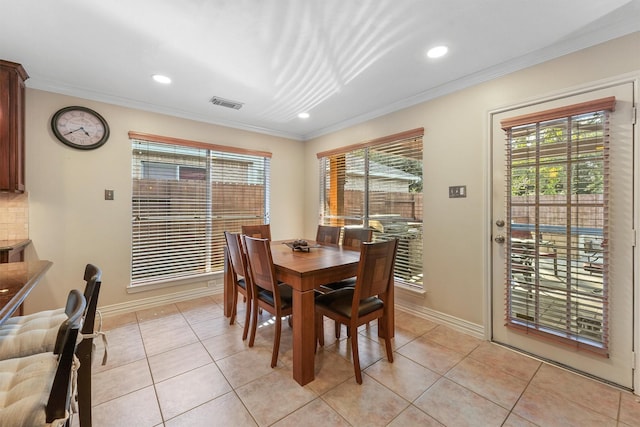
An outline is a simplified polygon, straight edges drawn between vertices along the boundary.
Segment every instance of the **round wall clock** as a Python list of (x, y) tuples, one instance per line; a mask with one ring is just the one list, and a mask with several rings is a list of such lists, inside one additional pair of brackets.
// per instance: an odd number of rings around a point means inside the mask
[(52, 131), (57, 138), (66, 145), (76, 149), (87, 150), (98, 148), (106, 142), (109, 136), (109, 128), (105, 119), (98, 113), (88, 108), (79, 106), (70, 106), (58, 110), (53, 116), (51, 122)]

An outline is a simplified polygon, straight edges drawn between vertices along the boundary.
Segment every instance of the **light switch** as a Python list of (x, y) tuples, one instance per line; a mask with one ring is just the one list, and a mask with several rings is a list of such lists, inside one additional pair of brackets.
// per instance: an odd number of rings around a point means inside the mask
[(467, 186), (464, 185), (460, 186), (450, 186), (449, 189), (449, 198), (465, 198), (467, 195), (466, 191), (466, 187)]
[(114, 200), (114, 190), (105, 189), (105, 191), (104, 196), (105, 200)]

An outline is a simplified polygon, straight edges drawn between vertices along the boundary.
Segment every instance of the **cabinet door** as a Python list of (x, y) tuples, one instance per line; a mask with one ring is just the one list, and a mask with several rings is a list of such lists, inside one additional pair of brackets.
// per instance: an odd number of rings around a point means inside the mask
[(29, 77), (20, 64), (0, 60), (0, 191), (22, 192), (25, 190), (24, 153), (25, 86), (24, 81)]

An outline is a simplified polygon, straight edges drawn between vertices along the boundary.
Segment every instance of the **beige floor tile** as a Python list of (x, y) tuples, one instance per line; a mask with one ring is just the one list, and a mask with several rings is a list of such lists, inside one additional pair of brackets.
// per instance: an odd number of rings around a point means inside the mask
[(100, 372), (92, 376), (92, 404), (96, 405), (144, 388), (153, 384), (152, 378), (149, 369), (147, 359), (143, 359), (128, 364), (119, 366), (112, 369)]
[(498, 404), (506, 409), (511, 410), (514, 405), (523, 392), (527, 385), (527, 381), (517, 378), (491, 366), (482, 363), (470, 358), (466, 358), (444, 375), (449, 379), (461, 385)]
[[(566, 370), (545, 363), (541, 367), (531, 381), (531, 385), (537, 387), (552, 391), (566, 399), (596, 411), (610, 418), (617, 419), (620, 402), (621, 393), (619, 390), (596, 381), (577, 375)], [(593, 405), (592, 402), (597, 402), (597, 405)]]
[(239, 352), (249, 349), (248, 344), (248, 339), (243, 342), (241, 334), (235, 333), (229, 333), (215, 336), (201, 341), (204, 346), (214, 360), (219, 360)]
[(170, 419), (208, 401), (231, 391), (231, 387), (215, 364), (211, 363), (174, 377), (162, 382), (156, 383), (156, 390), (162, 414), (165, 419)]
[(148, 360), (154, 382), (159, 382), (194, 369), (208, 364), (213, 361), (209, 354), (200, 342), (196, 342), (179, 348), (155, 355), (149, 357)]
[(482, 341), (481, 340), (464, 333), (456, 331), (446, 326), (439, 325), (426, 333), (422, 336), (456, 352), (466, 355), (478, 347), (478, 346)]
[(169, 325), (162, 327), (154, 325), (152, 329), (145, 329), (141, 324), (141, 332), (146, 353), (150, 356), (198, 342), (198, 338), (185, 321), (185, 325)]
[[(277, 369), (270, 368), (275, 320), (266, 312), (260, 316), (255, 346), (251, 348), (241, 339), (243, 318), (241, 313), (234, 326), (222, 314), (222, 294), (106, 318), (103, 327), (108, 336), (109, 354), (107, 366), (100, 366), (103, 344), (97, 338), (93, 369), (93, 426), (132, 425), (138, 426), (261, 425), (360, 425), (489, 426), (503, 423), (504, 427), (616, 425), (615, 417), (620, 417), (618, 427), (640, 425), (640, 397), (549, 365), (501, 346), (480, 340), (401, 310), (396, 310), (396, 335), (392, 341), (395, 363), (387, 362), (383, 339), (377, 338), (377, 322), (372, 322), (368, 329), (363, 325), (356, 334), (359, 344), (364, 383), (358, 386), (354, 378), (350, 341), (343, 326), (340, 340), (335, 339), (333, 321), (325, 318), (325, 348), (319, 348), (315, 358), (315, 380), (303, 388), (292, 379), (292, 330), (284, 320)], [(79, 427), (76, 415), (72, 427)], [(246, 305), (239, 303), (240, 314)]]
[(99, 427), (130, 426), (143, 427), (151, 427), (163, 424), (154, 388), (150, 386), (94, 407), (92, 413), (92, 427)]
[[(138, 322), (136, 314), (132, 312), (133, 313), (127, 313), (110, 316), (102, 318), (102, 330), (107, 331), (127, 325), (136, 324), (136, 326)], [(95, 330), (99, 330), (100, 322), (100, 316), (96, 315)]]
[(540, 361), (526, 355), (521, 354), (502, 346), (484, 341), (470, 355), (470, 357), (487, 365), (498, 368), (509, 374), (521, 379), (530, 380), (542, 364)]
[(166, 427), (205, 427), (258, 426), (234, 392), (229, 392), (180, 415), (172, 419), (168, 420), (165, 424)]
[(411, 402), (417, 398), (440, 378), (440, 375), (409, 359), (399, 354), (395, 354), (395, 358), (393, 363), (389, 363), (386, 359), (382, 359), (366, 369), (366, 373), (402, 397)]
[(168, 304), (160, 306), (142, 310), (135, 312), (139, 322), (145, 322), (151, 320), (168, 316), (174, 314), (178, 314), (179, 310), (175, 304)]
[(354, 426), (385, 426), (400, 414), (410, 403), (368, 376), (363, 374), (363, 383), (358, 385), (355, 381), (346, 381), (324, 394), (321, 398), (338, 413)]
[(273, 372), (273, 368), (270, 367), (271, 356), (271, 352), (261, 348), (253, 348), (248, 350), (238, 352), (230, 356), (217, 360), (216, 363), (233, 388), (237, 388), (248, 383)]
[(267, 426), (281, 419), (315, 399), (318, 395), (308, 387), (301, 387), (291, 376), (290, 372), (276, 368), (273, 372), (236, 389), (237, 394), (251, 414), (260, 426)]
[(211, 296), (198, 299), (176, 303), (176, 305), (181, 313), (189, 323), (195, 323), (212, 320), (217, 318), (224, 317), (223, 309), (212, 300)]
[(508, 415), (509, 411), (473, 392), (443, 377), (415, 401), (414, 405), (446, 426), (481, 426), (486, 427), (501, 426)]
[(405, 427), (409, 426), (432, 427), (443, 427), (443, 425), (433, 418), (414, 406), (411, 405), (396, 417), (388, 426), (393, 427)]
[(118, 328), (106, 331), (107, 347), (107, 363), (102, 365), (104, 350), (104, 341), (100, 338), (93, 339), (93, 342), (96, 346), (93, 353), (92, 369), (93, 373), (97, 373), (130, 363), (139, 360), (147, 358), (139, 328), (137, 324), (130, 324)]
[(191, 328), (201, 341), (216, 336), (228, 333), (236, 333), (241, 337), (243, 325), (239, 322), (235, 322), (233, 326), (229, 324), (229, 319), (225, 317), (219, 317), (209, 320), (207, 320), (202, 322), (190, 323)]
[(627, 392), (621, 392), (621, 401), (619, 419), (622, 422), (630, 426), (636, 424), (640, 424), (640, 397)]
[[(514, 413), (540, 426), (587, 427), (613, 427), (617, 424), (615, 420), (607, 417), (586, 407), (566, 399), (560, 394), (546, 388), (542, 388), (531, 384), (525, 391), (513, 410)], [(596, 404), (590, 406), (595, 409), (600, 405)], [(559, 377), (557, 385), (561, 385), (561, 381)]]
[(444, 374), (463, 359), (464, 355), (434, 342), (423, 336), (418, 338), (396, 350), (400, 354), (414, 361), (439, 374)]
[(320, 398), (316, 399), (277, 422), (272, 427), (296, 427), (300, 426), (311, 427), (323, 427), (327, 426), (338, 427), (347, 427), (351, 425)]
[[(385, 345), (369, 339), (360, 334), (356, 334), (358, 341), (358, 351), (361, 371), (365, 369), (382, 358), (386, 358)], [(353, 360), (352, 355), (351, 337), (347, 339), (338, 341), (331, 346), (328, 347), (325, 345), (326, 350), (335, 352), (346, 359), (351, 362)]]
[(308, 386), (313, 390), (320, 395), (331, 389), (337, 385), (345, 381), (355, 381), (355, 376), (353, 364), (349, 361), (334, 352), (319, 348), (316, 354), (314, 362), (315, 378)]
[(502, 427), (538, 427), (537, 425), (523, 418), (516, 414), (512, 413), (511, 413), (505, 422)]

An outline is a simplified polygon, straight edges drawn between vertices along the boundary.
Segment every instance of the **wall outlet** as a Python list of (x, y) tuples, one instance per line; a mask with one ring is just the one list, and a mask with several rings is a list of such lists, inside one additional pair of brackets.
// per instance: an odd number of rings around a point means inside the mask
[(450, 186), (449, 189), (449, 198), (465, 198), (467, 195), (466, 188), (465, 184), (461, 186)]

